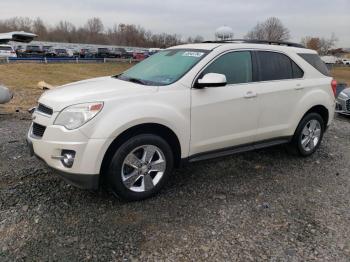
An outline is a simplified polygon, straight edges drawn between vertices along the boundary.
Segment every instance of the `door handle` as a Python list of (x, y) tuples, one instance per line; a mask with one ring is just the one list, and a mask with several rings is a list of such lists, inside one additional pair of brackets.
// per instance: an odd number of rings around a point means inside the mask
[(297, 84), (295, 88), (295, 90), (303, 90), (304, 88), (301, 84)]
[(252, 91), (249, 91), (243, 96), (248, 99), (251, 98), (253, 98), (257, 96), (257, 93), (256, 93)]

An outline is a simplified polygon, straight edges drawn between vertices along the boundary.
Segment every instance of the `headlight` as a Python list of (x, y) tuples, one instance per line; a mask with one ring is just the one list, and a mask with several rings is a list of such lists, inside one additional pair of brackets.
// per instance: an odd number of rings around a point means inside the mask
[(345, 98), (349, 98), (349, 95), (342, 91), (343, 92), (340, 92), (339, 96)]
[(68, 107), (62, 110), (57, 117), (54, 123), (56, 125), (60, 125), (70, 130), (76, 129), (80, 127), (96, 116), (102, 109), (103, 107), (103, 102), (94, 102), (96, 103), (91, 103), (79, 104), (71, 106)]

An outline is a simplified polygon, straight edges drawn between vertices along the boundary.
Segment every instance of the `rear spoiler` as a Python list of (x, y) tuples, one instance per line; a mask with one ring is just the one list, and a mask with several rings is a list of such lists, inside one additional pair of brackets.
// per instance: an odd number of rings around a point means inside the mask
[(14, 32), (4, 33), (0, 33), (0, 44), (6, 44), (11, 41), (18, 42), (28, 43), (32, 41), (33, 39), (37, 37), (37, 35), (35, 34), (29, 33), (22, 31), (16, 31)]

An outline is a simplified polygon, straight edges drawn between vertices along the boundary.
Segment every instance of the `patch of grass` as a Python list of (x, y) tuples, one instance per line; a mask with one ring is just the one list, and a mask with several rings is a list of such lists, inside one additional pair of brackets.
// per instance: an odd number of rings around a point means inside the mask
[(13, 112), (17, 109), (22, 111), (36, 105), (38, 99), (43, 92), (37, 85), (39, 81), (44, 81), (52, 85), (61, 85), (72, 82), (95, 77), (113, 75), (120, 73), (128, 69), (131, 65), (127, 63), (75, 64), (45, 64), (19, 63), (17, 64), (4, 64), (0, 65), (0, 83), (3, 84), (9, 88), (14, 92), (14, 99), (9, 103), (0, 107), (1, 111)]
[(348, 86), (350, 86), (350, 67), (337, 67), (333, 69), (332, 72), (333, 77), (339, 82), (343, 82), (347, 83)]

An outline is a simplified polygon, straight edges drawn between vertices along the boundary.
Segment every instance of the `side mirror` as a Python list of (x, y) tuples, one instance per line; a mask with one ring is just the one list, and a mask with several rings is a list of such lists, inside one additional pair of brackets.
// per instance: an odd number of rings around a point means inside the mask
[(204, 76), (202, 79), (198, 79), (198, 80), (194, 87), (199, 89), (207, 87), (219, 87), (224, 86), (227, 84), (227, 80), (225, 75), (221, 74), (213, 73), (209, 73), (205, 75)]

